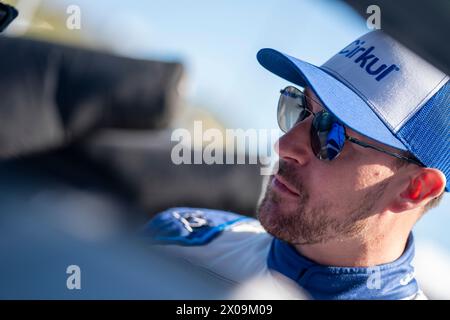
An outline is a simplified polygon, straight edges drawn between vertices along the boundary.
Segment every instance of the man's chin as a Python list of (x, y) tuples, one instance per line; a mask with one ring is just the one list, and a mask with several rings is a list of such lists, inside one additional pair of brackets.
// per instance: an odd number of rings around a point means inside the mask
[(266, 194), (257, 211), (259, 220), (262, 226), (271, 234), (270, 230), (275, 226), (279, 225), (281, 221), (286, 220), (286, 217), (292, 216), (296, 214), (298, 204), (290, 203), (278, 197), (272, 190), (268, 190)]
[(270, 204), (266, 203), (266, 206), (261, 206), (258, 211), (258, 218), (261, 225), (265, 230), (266, 232), (275, 237), (288, 242), (294, 242), (292, 238), (292, 233), (289, 237), (287, 234), (292, 225), (288, 222), (294, 220), (292, 216), (287, 213), (286, 212), (287, 216), (278, 208), (279, 204)]
[(268, 189), (263, 199), (259, 208), (259, 211), (264, 211), (265, 214), (272, 215), (288, 215), (295, 214), (298, 210), (299, 201), (294, 199), (290, 197), (284, 197), (277, 192), (271, 189)]

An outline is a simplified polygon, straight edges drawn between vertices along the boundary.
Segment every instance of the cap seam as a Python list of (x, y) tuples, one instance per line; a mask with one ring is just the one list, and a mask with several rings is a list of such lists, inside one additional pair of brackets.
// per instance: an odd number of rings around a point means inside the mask
[(415, 108), (408, 113), (407, 116), (398, 123), (394, 129), (395, 132), (398, 132), (411, 117), (415, 114), (424, 106), (427, 101), (431, 99), (448, 80), (449, 76), (445, 75), (444, 76), (430, 92), (423, 98), (422, 99)]

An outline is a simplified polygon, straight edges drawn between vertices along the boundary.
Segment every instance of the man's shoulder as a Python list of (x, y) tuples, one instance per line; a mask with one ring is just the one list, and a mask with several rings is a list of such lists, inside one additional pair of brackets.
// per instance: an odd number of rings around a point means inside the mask
[(190, 262), (195, 265), (200, 266), (233, 281), (238, 282), (258, 273), (266, 271), (267, 267), (266, 262), (272, 238), (264, 229), (256, 219), (226, 211), (197, 208), (179, 207), (169, 209), (158, 214), (144, 227), (143, 232), (144, 236), (149, 237), (155, 246)]
[(231, 212), (212, 209), (181, 207), (176, 207), (164, 211), (156, 215), (143, 229), (143, 234), (151, 238), (154, 243), (161, 244), (170, 244), (186, 246), (195, 246), (208, 244), (224, 233), (245, 231), (247, 235), (265, 233), (265, 231), (256, 219)]

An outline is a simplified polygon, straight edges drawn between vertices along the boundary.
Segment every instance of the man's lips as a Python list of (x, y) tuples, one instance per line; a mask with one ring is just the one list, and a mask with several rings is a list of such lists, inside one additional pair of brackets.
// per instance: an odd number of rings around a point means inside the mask
[(272, 184), (278, 189), (283, 192), (297, 197), (300, 195), (298, 191), (291, 185), (288, 182), (278, 175), (275, 175), (272, 181)]

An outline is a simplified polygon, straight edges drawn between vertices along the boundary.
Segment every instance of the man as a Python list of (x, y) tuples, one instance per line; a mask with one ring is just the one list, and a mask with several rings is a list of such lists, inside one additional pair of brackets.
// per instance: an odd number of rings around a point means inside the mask
[(335, 55), (320, 68), (271, 49), (263, 49), (258, 54), (257, 59), (265, 68), (294, 84), (281, 90), (278, 106), (278, 122), (285, 135), (278, 140), (279, 169), (270, 179), (265, 195), (258, 208), (259, 222), (231, 213), (203, 209), (177, 208), (161, 213), (149, 223), (146, 230), (158, 242), (166, 245), (167, 249), (227, 280), (239, 283), (259, 274), (280, 273), (296, 282), (311, 298), (319, 299), (424, 299), (415, 279), (411, 263), (414, 255), (413, 225), (433, 206), (437, 205), (444, 192), (449, 190), (450, 164), (450, 87), (447, 76), (380, 31), (375, 31), (361, 37)]

